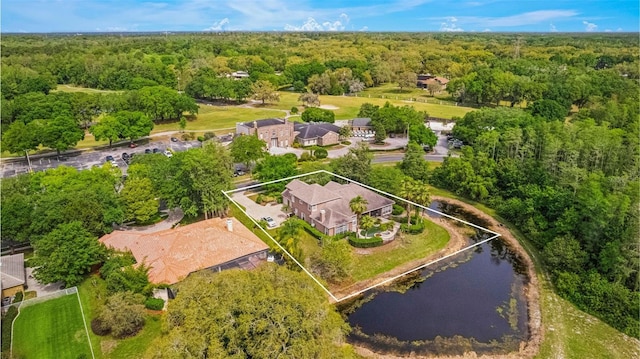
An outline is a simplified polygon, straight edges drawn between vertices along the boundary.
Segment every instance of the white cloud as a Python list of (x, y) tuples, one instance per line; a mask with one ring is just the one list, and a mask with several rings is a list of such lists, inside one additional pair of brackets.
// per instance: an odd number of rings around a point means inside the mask
[(488, 28), (487, 28), (482, 31), (483, 32), (491, 32), (492, 30)]
[(582, 21), (583, 25), (585, 25), (585, 31), (588, 32), (592, 32), (596, 31), (598, 26), (596, 24), (585, 21)]
[(368, 26), (364, 26), (358, 31), (364, 32), (368, 31)]
[(612, 30), (610, 29), (605, 29), (604, 32), (612, 32)]
[(287, 31), (344, 31), (346, 26), (350, 20), (348, 15), (344, 13), (341, 13), (338, 19), (334, 21), (325, 21), (321, 24), (312, 17), (308, 17), (306, 21), (300, 26), (286, 24), (284, 28)]
[[(465, 25), (470, 25), (481, 28), (488, 28), (513, 27), (536, 24), (543, 23), (553, 20), (571, 18), (579, 14), (573, 10), (541, 10), (501, 17), (482, 17), (476, 16), (440, 17), (426, 18), (430, 20), (446, 20), (448, 25), (453, 23), (455, 29), (460, 27), (456, 24)], [(444, 27), (449, 29), (449, 26)]]
[(458, 27), (456, 23), (459, 20), (455, 17), (447, 17), (445, 22), (441, 23), (440, 30), (440, 31), (447, 32), (460, 32), (464, 31), (462, 28)]
[(556, 27), (553, 23), (550, 23), (550, 27), (549, 31), (552, 32), (558, 32), (558, 31)]
[(617, 32), (621, 32), (624, 30), (620, 27), (616, 29)]
[(223, 18), (222, 20), (214, 22), (212, 26), (208, 28), (203, 29), (203, 31), (219, 31), (224, 30), (225, 25), (228, 25), (230, 22), (231, 21), (227, 18)]

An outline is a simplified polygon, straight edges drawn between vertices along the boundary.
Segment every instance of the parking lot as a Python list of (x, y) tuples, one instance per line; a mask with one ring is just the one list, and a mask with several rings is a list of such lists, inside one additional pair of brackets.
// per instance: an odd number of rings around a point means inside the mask
[[(124, 143), (111, 148), (99, 149), (94, 149), (64, 153), (59, 157), (55, 153), (42, 155), (30, 156), (31, 167), (34, 172), (42, 171), (63, 165), (76, 168), (80, 170), (88, 169), (94, 166), (102, 166), (106, 161), (106, 156), (113, 156), (115, 162), (125, 175), (128, 167), (128, 166), (122, 158), (123, 153), (139, 155), (144, 154), (146, 149), (152, 150), (156, 148), (162, 153), (167, 149), (174, 151), (184, 151), (188, 149), (201, 146), (200, 141), (181, 141), (173, 142), (168, 139), (158, 140), (151, 140), (146, 139), (136, 142), (138, 147), (130, 148), (128, 143)], [(29, 165), (26, 159), (23, 157), (19, 159), (4, 160), (0, 166), (0, 173), (2, 178), (10, 177), (29, 172)]]

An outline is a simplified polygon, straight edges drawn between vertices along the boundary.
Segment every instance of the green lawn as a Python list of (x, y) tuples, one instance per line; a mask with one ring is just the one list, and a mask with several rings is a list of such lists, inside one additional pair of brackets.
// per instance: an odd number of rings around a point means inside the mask
[(354, 255), (353, 269), (351, 274), (354, 281), (359, 281), (373, 277), (381, 273), (387, 272), (401, 264), (414, 260), (426, 257), (444, 248), (449, 241), (450, 237), (447, 231), (433, 222), (427, 219), (425, 222), (425, 230), (422, 234), (416, 235), (406, 235), (404, 240), (397, 238), (392, 242), (386, 245), (373, 250), (371, 254), (365, 255)]
[(87, 358), (91, 358), (91, 352), (77, 295), (73, 294), (50, 300), (23, 308), (14, 323), (14, 342), (13, 349), (15, 357), (34, 358), (65, 358), (76, 359), (83, 355)]
[(69, 85), (59, 84), (58, 84), (56, 89), (51, 92), (53, 92), (57, 91), (64, 92), (75, 92), (96, 93), (116, 93), (121, 92), (123, 91), (106, 90), (102, 90), (91, 88), (78, 87)]

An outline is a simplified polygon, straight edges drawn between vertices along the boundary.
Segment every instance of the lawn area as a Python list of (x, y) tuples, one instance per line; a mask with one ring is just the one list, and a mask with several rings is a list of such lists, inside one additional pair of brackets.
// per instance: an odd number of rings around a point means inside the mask
[(96, 93), (118, 93), (123, 91), (106, 90), (102, 90), (91, 88), (78, 87), (69, 85), (59, 84), (58, 84), (56, 89), (51, 91), (53, 92), (57, 91), (64, 92), (69, 92), (76, 93), (74, 92)]
[(390, 270), (401, 264), (430, 255), (444, 248), (448, 242), (450, 237), (447, 231), (430, 220), (425, 219), (425, 230), (422, 234), (416, 235), (409, 235), (405, 234), (405, 240), (399, 238), (384, 246), (373, 249), (369, 255), (354, 255), (353, 268), (351, 275), (355, 282), (370, 278)]
[[(115, 359), (124, 358), (141, 358), (150, 346), (153, 340), (160, 336), (162, 332), (161, 328), (162, 316), (157, 314), (148, 314), (144, 328), (135, 336), (121, 340), (115, 339), (110, 336), (98, 336), (93, 333), (89, 326), (89, 334), (94, 350), (95, 358), (111, 358)], [(89, 325), (92, 318), (96, 316), (98, 311), (107, 295), (106, 284), (98, 275), (92, 275), (84, 281), (78, 286), (80, 298), (85, 312), (85, 319)]]
[(14, 340), (13, 351), (15, 357), (34, 358), (64, 358), (75, 359), (81, 357), (91, 358), (91, 352), (77, 295), (71, 294), (26, 307), (21, 309), (19, 314), (14, 323)]

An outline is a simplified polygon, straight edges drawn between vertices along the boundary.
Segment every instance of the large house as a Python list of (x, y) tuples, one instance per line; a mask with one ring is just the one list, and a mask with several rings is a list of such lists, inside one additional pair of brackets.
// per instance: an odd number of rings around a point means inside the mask
[(247, 228), (234, 218), (222, 219), (218, 217), (188, 225), (153, 233), (144, 233), (132, 231), (115, 231), (99, 239), (108, 247), (123, 251), (131, 251), (137, 262), (142, 263), (150, 267), (148, 274), (150, 282), (157, 284), (173, 284), (180, 281), (192, 272), (207, 269), (218, 271), (222, 269), (237, 267), (249, 269), (255, 267), (267, 257), (268, 246)]
[(327, 146), (339, 143), (339, 133), (340, 127), (327, 123), (295, 123), (291, 122), (286, 119), (272, 118), (236, 124), (236, 134), (241, 135), (254, 135), (266, 142), (268, 150), (275, 147), (280, 147), (284, 148), (292, 146), (294, 141), (298, 141), (303, 146), (317, 145), (322, 146)]
[(296, 179), (287, 184), (282, 196), (284, 205), (295, 215), (304, 220), (323, 233), (329, 235), (335, 235), (346, 232), (356, 231), (357, 224), (356, 214), (350, 210), (350, 201), (359, 195), (367, 201), (367, 209), (361, 214), (379, 217), (386, 217), (391, 214), (393, 201), (374, 192), (352, 183), (348, 184), (341, 184), (331, 181), (323, 186), (316, 184), (308, 184)]
[(266, 142), (268, 149), (275, 147), (288, 147), (292, 145), (295, 139), (294, 128), (294, 124), (286, 119), (272, 118), (270, 119), (264, 119), (251, 122), (237, 123), (236, 126), (236, 134), (243, 135), (254, 135)]
[(313, 146), (311, 145), (326, 146), (333, 145), (339, 143), (339, 135), (340, 127), (329, 123), (294, 123), (295, 136), (295, 140), (303, 146)]
[(368, 131), (373, 130), (373, 127), (370, 118), (355, 118), (351, 120), (349, 120), (349, 127), (350, 125), (352, 131)]
[(22, 253), (13, 255), (3, 256), (0, 259), (1, 285), (2, 298), (11, 297), (19, 292), (23, 292), (26, 281), (24, 262), (24, 254)]

